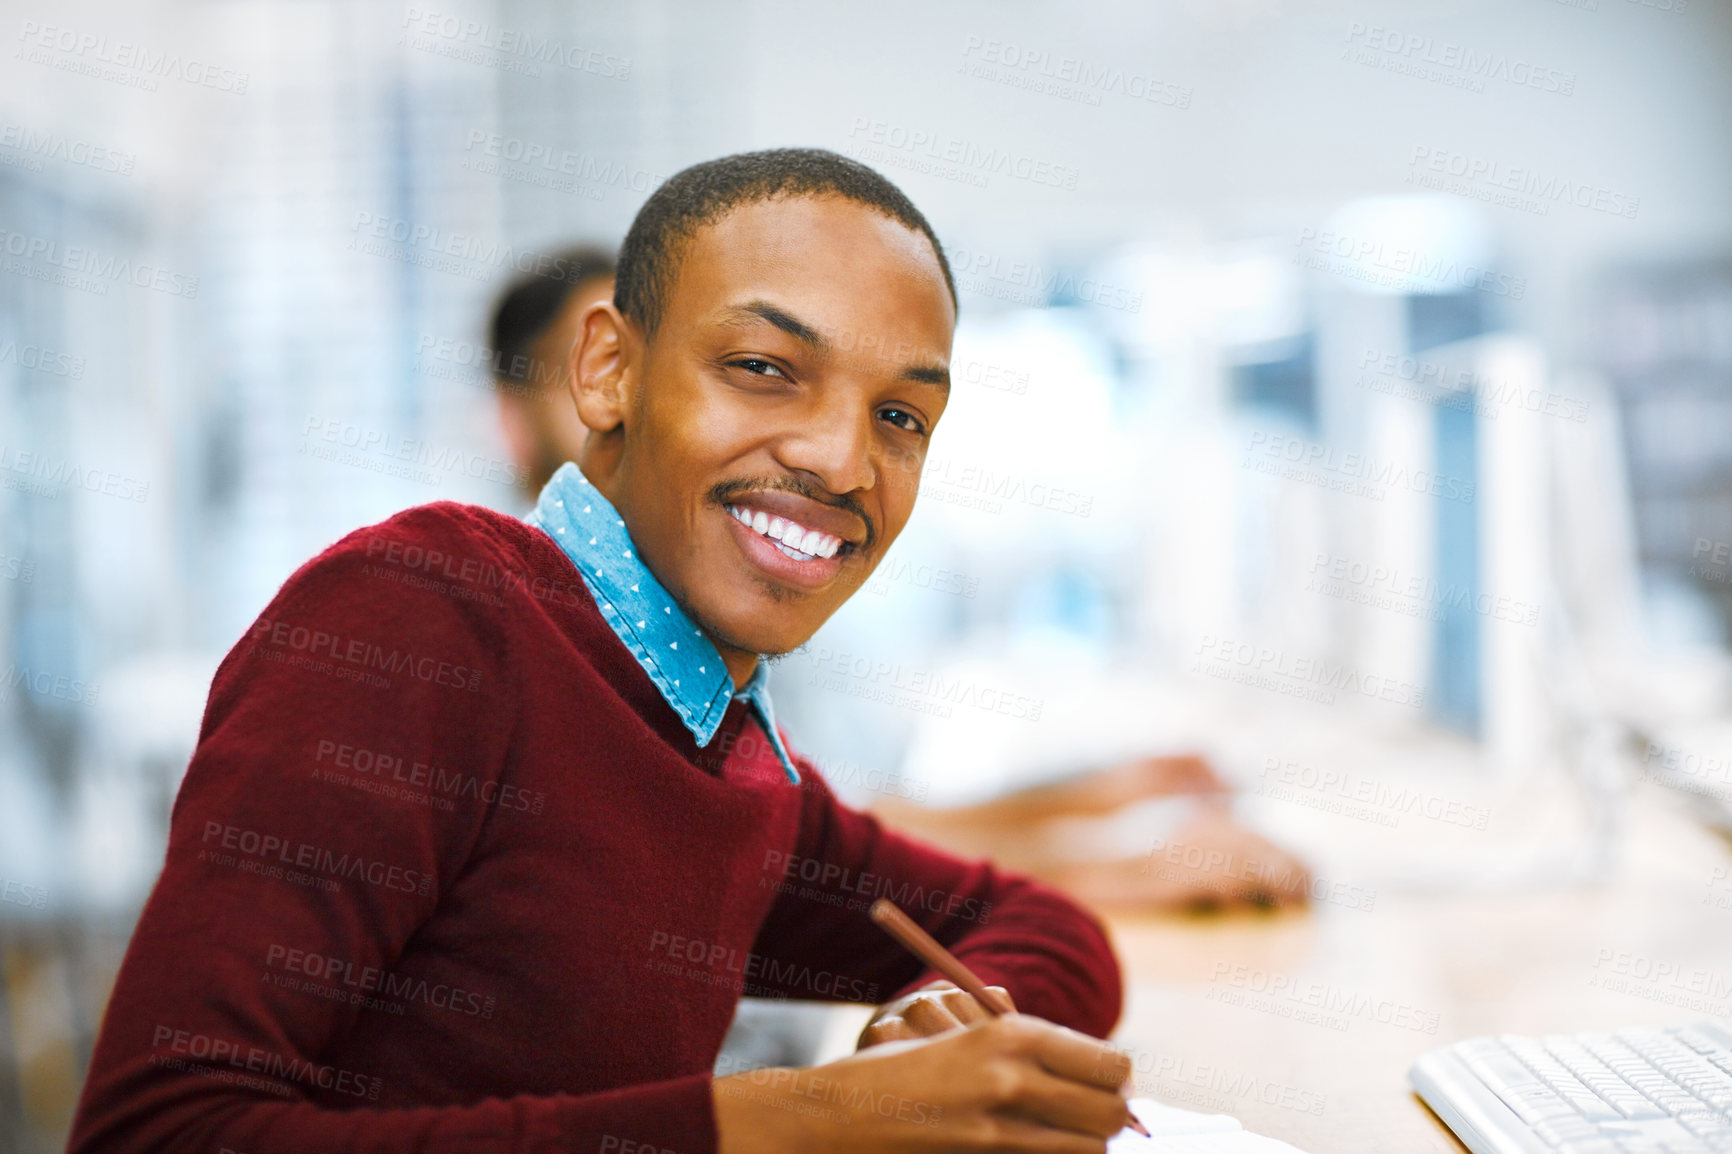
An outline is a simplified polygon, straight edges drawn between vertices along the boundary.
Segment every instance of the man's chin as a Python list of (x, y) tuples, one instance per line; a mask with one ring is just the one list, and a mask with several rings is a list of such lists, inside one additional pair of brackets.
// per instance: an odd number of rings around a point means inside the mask
[(766, 630), (760, 625), (743, 624), (732, 628), (724, 625), (720, 627), (699, 622), (706, 634), (719, 649), (731, 649), (773, 659), (785, 656), (806, 643), (817, 630), (791, 632), (784, 630)]
[(761, 657), (774, 658), (784, 656), (805, 644), (821, 625), (821, 621), (807, 627), (791, 621), (773, 619), (786, 614), (786, 608), (777, 606), (756, 610), (707, 613), (692, 605), (681, 606), (719, 651), (753, 654)]

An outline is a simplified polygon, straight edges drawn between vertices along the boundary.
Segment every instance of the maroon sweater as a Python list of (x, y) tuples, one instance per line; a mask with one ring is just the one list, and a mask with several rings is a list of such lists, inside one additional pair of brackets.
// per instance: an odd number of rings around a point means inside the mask
[(710, 1071), (740, 995), (880, 1003), (934, 978), (865, 917), (871, 898), (889, 895), (988, 981), (1006, 986), (1022, 1010), (1104, 1037), (1120, 1012), (1120, 972), (1100, 925), (1067, 899), (1031, 881), (912, 842), (838, 802), (808, 759), (797, 762), (806, 783), (791, 785), (743, 704), (732, 703), (716, 740), (702, 750), (603, 619), (572, 563), (536, 528), (481, 508), (439, 502), (350, 535), (294, 574), (216, 673), (196, 751), (175, 805), (166, 862), (119, 973), (76, 1118), (70, 1150), (263, 1154), (323, 1151), (612, 1151), (634, 1142), (687, 1154), (715, 1149)]

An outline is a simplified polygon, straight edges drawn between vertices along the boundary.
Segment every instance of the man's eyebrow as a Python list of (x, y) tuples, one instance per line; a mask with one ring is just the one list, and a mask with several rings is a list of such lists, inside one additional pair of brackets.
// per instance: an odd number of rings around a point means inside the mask
[[(778, 306), (762, 300), (755, 300), (726, 309), (723, 315), (724, 323), (744, 323), (754, 320), (761, 320), (771, 324), (792, 336), (816, 352), (829, 353), (833, 343), (823, 334)], [(936, 385), (949, 392), (950, 388), (950, 375), (947, 367), (940, 365), (915, 365), (906, 368), (896, 375), (901, 379)]]
[(727, 309), (724, 316), (727, 321), (739, 322), (754, 319), (766, 321), (797, 339), (815, 351), (826, 352), (830, 349), (830, 341), (815, 329), (778, 307), (765, 301), (758, 300)]
[(950, 390), (950, 375), (946, 367), (938, 366), (912, 366), (903, 370), (899, 375), (903, 379), (936, 385), (940, 387), (948, 394)]

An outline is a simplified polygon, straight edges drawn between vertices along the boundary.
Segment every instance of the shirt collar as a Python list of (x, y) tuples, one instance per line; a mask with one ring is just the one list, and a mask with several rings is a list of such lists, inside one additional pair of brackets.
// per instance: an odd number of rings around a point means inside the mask
[(637, 556), (636, 548), (616, 510), (569, 461), (553, 475), (525, 520), (548, 534), (575, 565), (607, 622), (702, 748), (712, 740), (732, 699), (741, 699), (758, 718), (789, 780), (797, 785), (801, 779), (776, 727), (768, 687), (768, 666), (762, 659), (745, 685), (737, 690), (718, 651)]

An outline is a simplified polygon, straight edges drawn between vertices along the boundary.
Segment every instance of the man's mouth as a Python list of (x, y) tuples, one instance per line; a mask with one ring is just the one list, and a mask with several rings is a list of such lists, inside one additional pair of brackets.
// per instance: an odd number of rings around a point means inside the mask
[(835, 557), (841, 550), (852, 547), (840, 537), (808, 528), (788, 519), (738, 505), (730, 504), (724, 506), (730, 515), (756, 533), (772, 541), (780, 552), (797, 561), (807, 562)]

